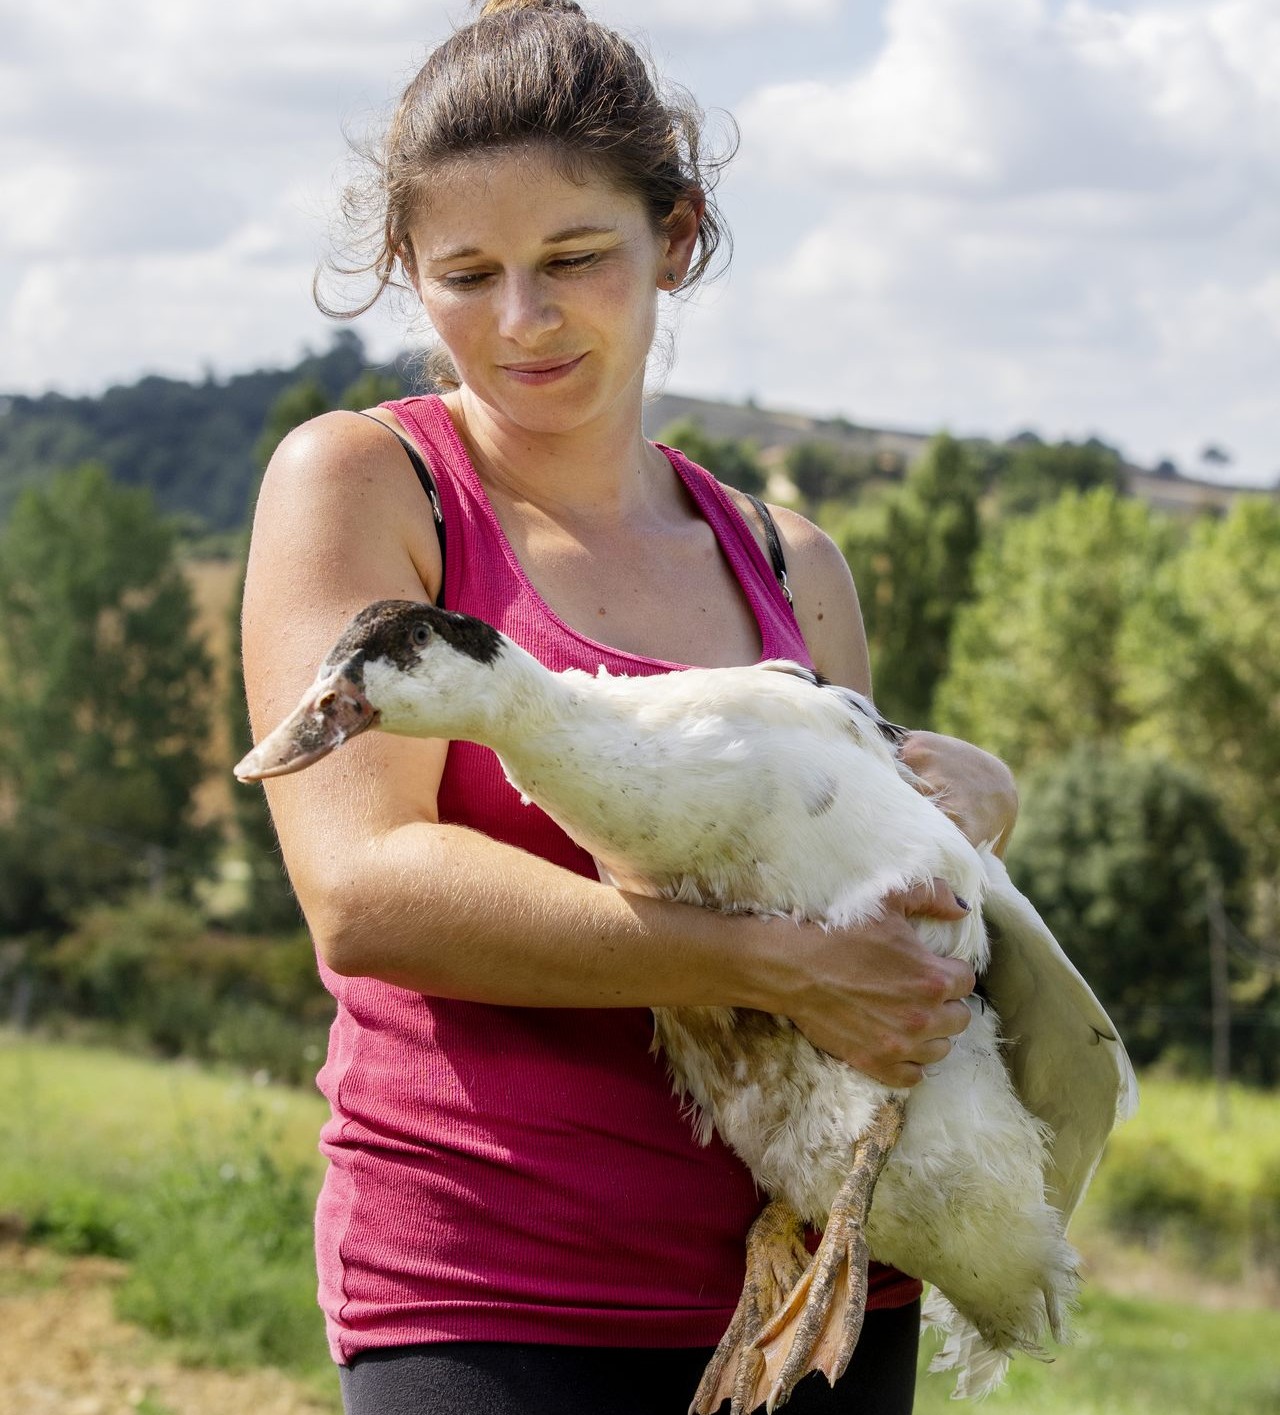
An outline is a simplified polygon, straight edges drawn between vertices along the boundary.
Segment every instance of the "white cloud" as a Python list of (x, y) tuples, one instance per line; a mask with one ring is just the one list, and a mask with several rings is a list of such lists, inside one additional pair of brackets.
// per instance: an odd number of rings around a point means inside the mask
[(790, 203), (793, 219), (769, 278), (753, 288), (774, 354), (768, 380), (798, 402), (876, 421), (1008, 431), (1033, 423), (1047, 435), (1109, 434), (1147, 460), (1172, 450), (1189, 469), (1208, 440), (1235, 447), (1244, 476), (1280, 474), (1280, 421), (1272, 395), (1279, 359), (1280, 213), (1277, 209), (1280, 17), (1270, 0), (1141, 0), (1126, 12), (1088, 0), (1055, 7), (1042, 0), (893, 0), (886, 13), (886, 43), (868, 62), (832, 79), (764, 87), (740, 111), (754, 200)]
[[(1280, 420), (1273, 397), (1280, 344), (1280, 143), (1280, 9), (1273, 0), (817, 0), (655, 0), (641, 10), (623, 0), (596, 0), (591, 13), (628, 31), (642, 25), (676, 76), (696, 73), (699, 98), (712, 105), (759, 85), (737, 108), (744, 144), (724, 194), (739, 253), (735, 276), (688, 315), (671, 387), (807, 407), (885, 423), (999, 433), (1033, 425), (1049, 436), (1103, 433), (1144, 459), (1172, 452), (1189, 468), (1209, 440), (1232, 447), (1250, 475), (1280, 472)], [(149, 370), (188, 375), (289, 360), (326, 335), (308, 294), (345, 153), (342, 131), (385, 109), (430, 45), (471, 14), (466, 0), (364, 0), (356, 26), (346, 0), (220, 0), (219, 5), (83, 0), (43, 7), (0, 0), (6, 34), (0, 76), (0, 389), (90, 389)], [(390, 316), (356, 325), (381, 355), (398, 342)]]
[(1277, 166), (1274, 125), (1280, 91), (1267, 88), (1237, 37), (1246, 7), (1257, 11), (1257, 38), (1280, 37), (1280, 18), (1263, 12), (1270, 0), (1244, 0), (1185, 12), (1157, 2), (1125, 15), (1079, 0), (1058, 12), (1045, 0), (894, 0), (888, 10), (886, 43), (871, 64), (836, 81), (785, 83), (760, 90), (739, 114), (750, 148), (773, 173), (984, 193), (1059, 189), (1066, 187), (1134, 189), (1198, 176), (1228, 142), (1245, 144), (1245, 154)]
[(610, 24), (622, 27), (641, 22), (647, 27), (668, 26), (673, 29), (718, 32), (747, 29), (777, 24), (780, 18), (785, 22), (807, 22), (835, 18), (842, 0), (786, 0), (780, 5), (778, 0), (651, 0), (638, 15), (635, 7), (618, 0), (607, 0), (603, 3), (585, 5), (588, 12)]

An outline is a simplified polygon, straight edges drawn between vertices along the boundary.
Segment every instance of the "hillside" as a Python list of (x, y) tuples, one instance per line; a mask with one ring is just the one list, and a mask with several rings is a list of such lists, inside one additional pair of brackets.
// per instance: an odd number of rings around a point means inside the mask
[(4, 518), (21, 488), (88, 460), (100, 461), (123, 484), (149, 486), (163, 511), (191, 519), (201, 530), (234, 530), (244, 523), (258, 472), (253, 453), (273, 403), (288, 386), (305, 379), (315, 380), (335, 401), (367, 368), (363, 347), (355, 335), (343, 331), (324, 354), (309, 355), (292, 368), (250, 372), (219, 381), (210, 377), (200, 384), (152, 376), (131, 385), (112, 387), (99, 397), (70, 398), (54, 392), (37, 397), (17, 396), (0, 399), (0, 519)]
[[(313, 379), (334, 403), (368, 368), (364, 348), (354, 332), (339, 331), (327, 352), (308, 355), (292, 368), (256, 371), (197, 383), (152, 376), (131, 385), (112, 387), (99, 397), (69, 397), (59, 394), (0, 397), (0, 521), (22, 489), (87, 460), (100, 460), (121, 483), (150, 486), (162, 510), (187, 520), (196, 532), (228, 532), (244, 524), (258, 471), (254, 450), (274, 401), (292, 384)], [(651, 437), (678, 420), (693, 419), (712, 437), (754, 442), (766, 467), (778, 467), (788, 449), (799, 442), (825, 442), (874, 462), (883, 476), (896, 477), (921, 454), (930, 433), (859, 426), (841, 417), (825, 418), (665, 393), (646, 408), (645, 425)], [(1241, 490), (1130, 465), (1124, 467), (1131, 492), (1170, 511), (1225, 509)]]

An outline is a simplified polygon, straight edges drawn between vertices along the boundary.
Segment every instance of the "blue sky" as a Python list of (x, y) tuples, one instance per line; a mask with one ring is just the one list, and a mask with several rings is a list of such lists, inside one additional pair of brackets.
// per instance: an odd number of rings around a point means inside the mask
[[(682, 312), (671, 391), (744, 398), (884, 425), (1006, 435), (1030, 426), (1048, 437), (1104, 435), (1141, 462), (1168, 456), (1194, 475), (1210, 442), (1231, 452), (1230, 479), (1272, 483), (1280, 470), (1280, 8), (1273, 0), (652, 0), (642, 6), (599, 0), (594, 15), (647, 37), (662, 70), (740, 122), (743, 145), (721, 191), (737, 249), (731, 273)], [(271, 1), (65, 0), (59, 7), (0, 0), (0, 204), (0, 391), (92, 391), (151, 372), (188, 376), (288, 363), (327, 340), (330, 326), (311, 309), (308, 287), (342, 180), (344, 133), (376, 120), (431, 44), (468, 10), (439, 0)], [(375, 353), (388, 357), (407, 337), (388, 311), (355, 325)]]

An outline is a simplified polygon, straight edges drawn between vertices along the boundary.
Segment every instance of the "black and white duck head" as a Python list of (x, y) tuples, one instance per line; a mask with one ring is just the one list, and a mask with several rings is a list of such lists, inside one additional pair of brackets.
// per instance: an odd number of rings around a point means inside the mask
[(502, 714), (519, 674), (516, 663), (537, 664), (508, 639), (483, 621), (420, 602), (387, 600), (370, 604), (353, 619), (324, 661), (315, 680), (292, 713), (235, 767), (235, 776), (246, 783), (302, 770), (360, 733), (374, 727), (397, 735), (484, 740), (487, 726)]

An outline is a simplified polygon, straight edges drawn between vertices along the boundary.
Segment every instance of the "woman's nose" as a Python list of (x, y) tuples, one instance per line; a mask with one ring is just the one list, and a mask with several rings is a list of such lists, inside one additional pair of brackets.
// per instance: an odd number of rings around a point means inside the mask
[(499, 331), (502, 337), (526, 346), (533, 346), (544, 336), (556, 328), (561, 321), (561, 315), (547, 282), (537, 275), (508, 272), (503, 279), (500, 296)]

